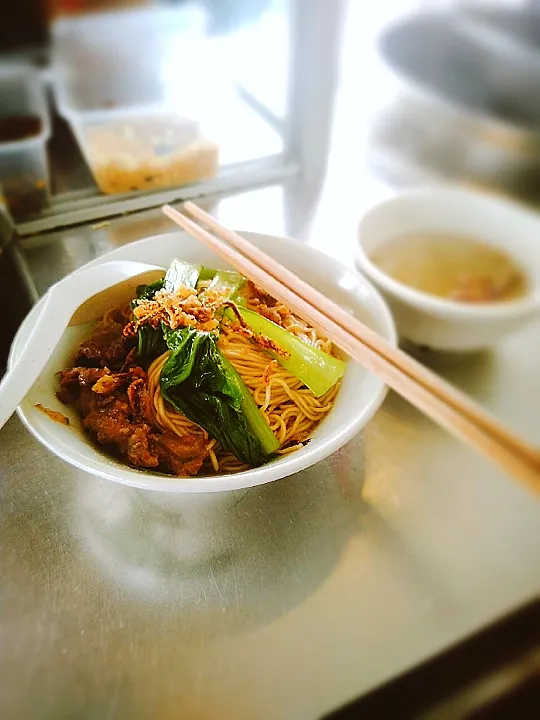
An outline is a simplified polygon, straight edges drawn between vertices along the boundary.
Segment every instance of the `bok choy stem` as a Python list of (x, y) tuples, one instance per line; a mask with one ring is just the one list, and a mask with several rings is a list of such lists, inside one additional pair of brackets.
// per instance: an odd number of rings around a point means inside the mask
[[(323, 395), (344, 375), (346, 367), (345, 362), (328, 354), (304, 341), (265, 317), (253, 311), (239, 305), (238, 310), (246, 325), (255, 333), (267, 337), (288, 353), (288, 357), (270, 353), (277, 361), (310, 389), (317, 398)], [(232, 318), (232, 313), (228, 309), (227, 315)]]

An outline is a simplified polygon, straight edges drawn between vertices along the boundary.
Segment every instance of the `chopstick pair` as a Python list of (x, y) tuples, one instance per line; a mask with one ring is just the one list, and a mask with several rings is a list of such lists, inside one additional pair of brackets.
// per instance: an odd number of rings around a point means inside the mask
[(214, 218), (192, 202), (185, 202), (183, 210), (206, 225), (215, 235), (199, 225), (186, 215), (167, 205), (163, 207), (163, 212), (172, 220), (208, 247), (263, 290), (324, 333), (336, 345), (450, 433), (481, 452), (532, 490), (540, 494), (540, 453), (506, 428), (471, 399), (392, 344), (237, 233), (223, 226)]

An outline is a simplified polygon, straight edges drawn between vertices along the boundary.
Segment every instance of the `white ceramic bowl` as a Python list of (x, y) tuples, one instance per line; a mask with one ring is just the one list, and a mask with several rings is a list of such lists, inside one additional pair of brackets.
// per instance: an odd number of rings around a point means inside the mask
[[(18, 410), (19, 416), (34, 436), (53, 452), (78, 468), (112, 481), (141, 488), (167, 492), (212, 492), (246, 488), (288, 476), (313, 464), (340, 448), (366, 424), (381, 404), (385, 394), (384, 384), (354, 362), (349, 362), (333, 410), (316, 431), (311, 442), (298, 451), (261, 467), (237, 474), (181, 479), (137, 470), (107, 457), (84, 435), (76, 413), (59, 402), (55, 395), (57, 387), (56, 371), (68, 367), (76, 345), (90, 333), (89, 325), (67, 329), (51, 360)], [(396, 339), (392, 317), (383, 299), (366, 279), (313, 248), (285, 238), (252, 233), (242, 233), (254, 243), (333, 299), (351, 311), (394, 344)], [(177, 232), (148, 238), (115, 250), (89, 264), (93, 265), (112, 260), (130, 259), (166, 267), (174, 257), (214, 267), (227, 267), (217, 257), (186, 233)], [(13, 342), (9, 364), (15, 363), (41, 306), (39, 302), (24, 321)], [(65, 414), (71, 419), (70, 427), (59, 424), (34, 407), (37, 403)]]
[[(360, 224), (356, 257), (358, 266), (381, 291), (388, 301), (393, 313), (400, 336), (418, 345), (442, 351), (467, 352), (482, 350), (497, 343), (502, 337), (518, 329), (526, 323), (540, 316), (540, 217), (514, 202), (479, 192), (449, 187), (440, 187), (435, 189), (418, 189), (399, 194), (379, 204), (366, 213)], [(505, 251), (515, 260), (528, 276), (530, 291), (524, 298), (502, 303), (469, 304), (446, 300), (414, 289), (391, 278), (370, 261), (370, 255), (378, 248), (397, 237), (419, 232), (430, 232), (473, 237)]]

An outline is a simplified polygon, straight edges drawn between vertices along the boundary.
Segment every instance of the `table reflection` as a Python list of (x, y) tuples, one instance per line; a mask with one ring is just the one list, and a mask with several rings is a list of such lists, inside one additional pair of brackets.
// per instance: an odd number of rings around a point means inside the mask
[[(189, 616), (189, 630), (201, 625), (212, 633), (260, 624), (287, 611), (307, 597), (332, 571), (346, 543), (357, 527), (363, 473), (361, 467), (344, 483), (349, 461), (346, 453), (339, 453), (325, 461), (316, 474), (310, 469), (291, 477), (252, 489), (223, 493), (178, 495), (148, 492), (81, 476), (76, 485), (73, 530), (96, 568), (125, 601), (140, 605), (142, 610), (164, 610)], [(355, 496), (358, 502), (350, 503), (351, 496)]]

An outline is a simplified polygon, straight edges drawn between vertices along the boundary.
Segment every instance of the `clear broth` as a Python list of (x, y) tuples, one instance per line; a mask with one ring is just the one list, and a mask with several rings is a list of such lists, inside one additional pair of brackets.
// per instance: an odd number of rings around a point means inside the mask
[(460, 302), (479, 302), (484, 303), (508, 301), (523, 297), (527, 291), (527, 280), (524, 273), (508, 254), (494, 247), (472, 238), (434, 233), (423, 233), (397, 237), (371, 253), (371, 261), (386, 274), (398, 281), (415, 289), (443, 298)]

